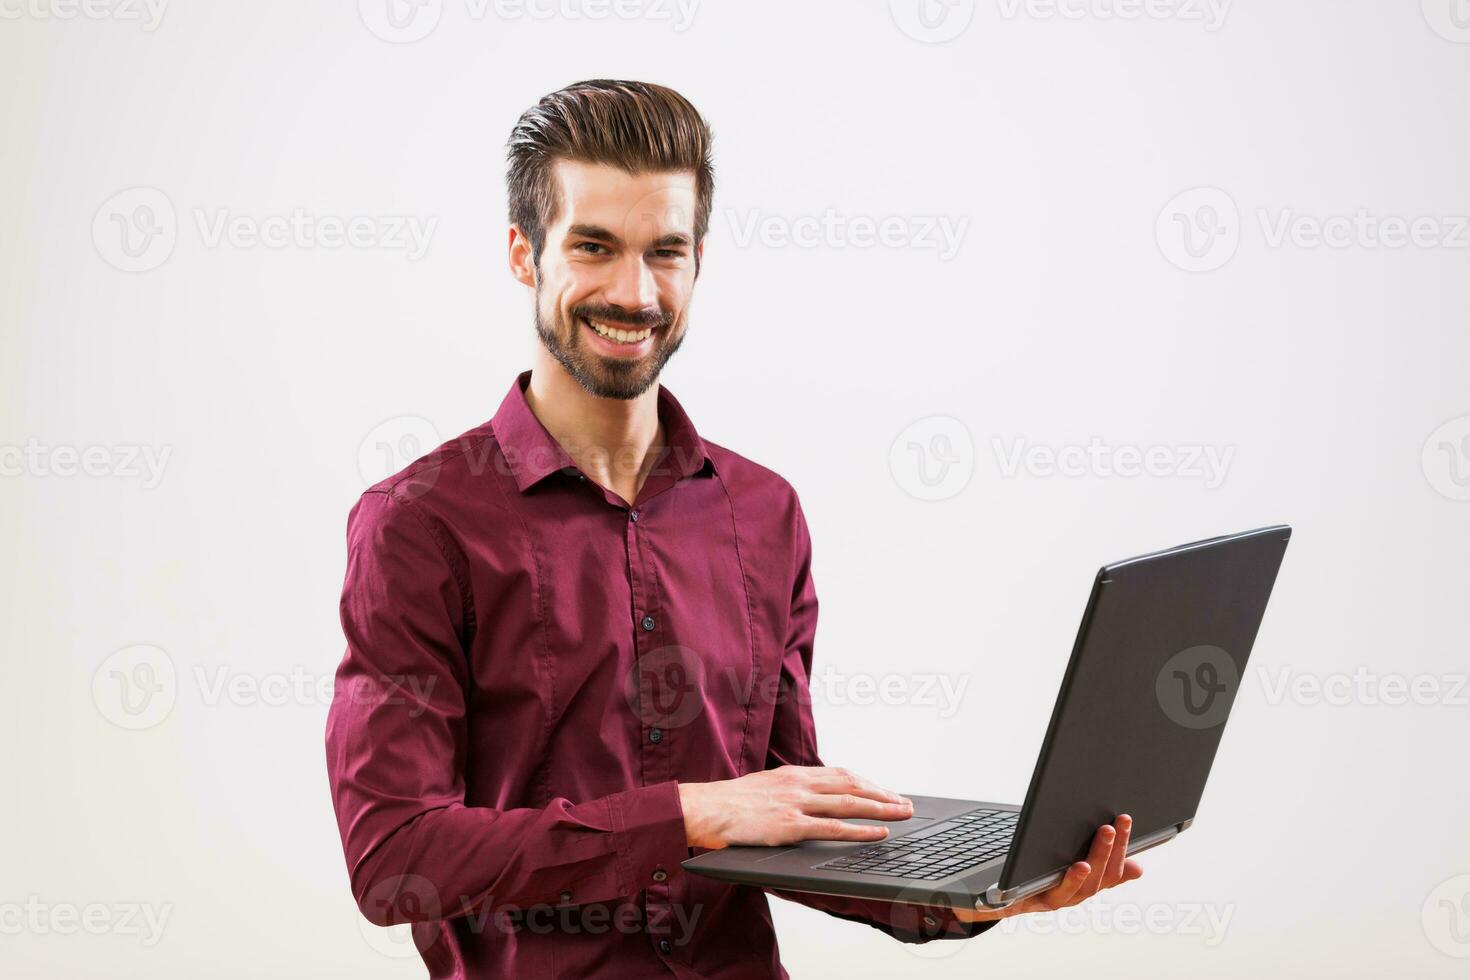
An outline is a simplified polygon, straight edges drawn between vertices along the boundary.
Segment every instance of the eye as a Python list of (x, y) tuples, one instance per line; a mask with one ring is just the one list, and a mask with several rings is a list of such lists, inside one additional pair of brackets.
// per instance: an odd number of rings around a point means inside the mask
[(588, 254), (601, 254), (606, 251), (605, 246), (599, 243), (587, 241), (588, 242), (581, 242), (574, 246), (574, 250), (580, 250), (584, 251)]
[(656, 249), (653, 254), (661, 258), (681, 258), (685, 255), (681, 249)]

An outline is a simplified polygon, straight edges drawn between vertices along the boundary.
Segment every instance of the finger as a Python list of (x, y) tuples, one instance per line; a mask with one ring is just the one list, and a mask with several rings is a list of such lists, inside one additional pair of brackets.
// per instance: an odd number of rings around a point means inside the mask
[(1124, 866), (1123, 882), (1139, 879), (1143, 874), (1143, 868), (1140, 863), (1134, 860), (1126, 860)]
[(803, 803), (802, 808), (807, 815), (822, 817), (864, 818), (886, 820), (906, 820), (913, 816), (912, 804), (905, 803), (882, 802), (854, 794), (814, 794)]
[(1059, 883), (1036, 897), (1035, 902), (1042, 910), (1054, 910), (1066, 907), (1076, 901), (1077, 894), (1092, 872), (1092, 867), (1086, 862), (1077, 862), (1070, 866)]
[(1124, 814), (1115, 819), (1116, 836), (1108, 863), (1103, 875), (1103, 887), (1109, 887), (1122, 881), (1123, 870), (1127, 852), (1127, 847), (1131, 836), (1132, 820), (1131, 816)]
[(1102, 885), (1103, 873), (1110, 858), (1116, 833), (1111, 825), (1102, 825), (1095, 835), (1087, 859), (1093, 870), (1078, 892), (1078, 899), (1086, 898), (1096, 894)]
[(881, 840), (888, 836), (887, 827), (847, 823), (838, 819), (826, 817), (811, 817), (798, 823), (796, 840), (824, 840), (866, 842)]
[(852, 794), (884, 802), (909, 802), (905, 797), (880, 787), (868, 780), (846, 769), (833, 767), (817, 767), (812, 772), (812, 789), (818, 792), (836, 794)]

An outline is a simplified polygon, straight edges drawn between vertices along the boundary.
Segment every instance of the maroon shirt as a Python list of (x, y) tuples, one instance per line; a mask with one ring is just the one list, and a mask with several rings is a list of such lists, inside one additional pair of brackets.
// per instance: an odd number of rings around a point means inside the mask
[[(759, 888), (721, 883), (680, 870), (688, 849), (676, 782), (722, 780), (785, 764), (820, 765), (808, 691), (817, 603), (810, 574), (811, 544), (796, 494), (782, 477), (701, 438), (671, 394), (660, 388), (658, 406), (668, 446), (631, 507), (583, 475), (535, 417), (524, 398), (529, 371), (514, 384), (493, 420), (453, 440), (363, 494), (348, 519), (348, 563), (340, 610), (347, 643), (326, 731), (328, 772), (353, 893), (366, 917), (379, 925), (411, 922), (416, 944), (434, 978), (507, 976), (708, 977), (784, 976), (765, 895)], [(983, 932), (937, 909), (782, 892), (783, 896), (914, 942)]]

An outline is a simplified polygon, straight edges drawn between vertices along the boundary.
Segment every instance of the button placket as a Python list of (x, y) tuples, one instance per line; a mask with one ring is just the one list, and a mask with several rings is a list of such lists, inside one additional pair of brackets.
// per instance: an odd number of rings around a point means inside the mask
[[(657, 603), (657, 584), (652, 564), (652, 556), (647, 546), (647, 522), (645, 512), (630, 511), (626, 529), (630, 573), (633, 577), (634, 621), (634, 653), (641, 666), (643, 659), (659, 647), (662, 641), (658, 632), (658, 617), (653, 614)], [(672, 779), (672, 763), (669, 752), (672, 733), (656, 714), (657, 697), (650, 703), (640, 703), (639, 723), (643, 730), (642, 746), (642, 767), (646, 786)], [(640, 696), (652, 693), (640, 687)], [(631, 515), (638, 512), (641, 518), (635, 521)]]
[[(645, 655), (657, 648), (656, 586), (650, 553), (644, 545), (647, 538), (647, 513), (639, 508), (630, 508), (625, 523), (625, 535), (633, 610), (633, 639), (635, 659), (641, 663)], [(653, 713), (652, 706), (641, 701), (638, 722), (643, 735), (640, 741), (639, 752), (644, 785), (653, 785), (672, 778), (672, 763), (670, 753), (671, 733)], [(644, 921), (656, 948), (664, 956), (675, 952), (669, 936), (674, 918), (671, 902), (673, 884), (664, 868), (659, 868), (647, 879), (639, 883), (643, 890)], [(647, 692), (640, 686), (640, 698)]]

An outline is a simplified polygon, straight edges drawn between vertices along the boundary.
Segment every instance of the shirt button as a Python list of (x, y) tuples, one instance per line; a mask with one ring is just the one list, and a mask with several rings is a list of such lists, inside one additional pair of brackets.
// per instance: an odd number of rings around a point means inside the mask
[(638, 522), (640, 515), (639, 511), (636, 509), (634, 509), (629, 511), (629, 517), (632, 522)]
[(653, 871), (652, 878), (654, 882), (661, 883), (667, 880), (667, 873), (662, 868), (658, 868)]
[(922, 918), (925, 926), (931, 929), (935, 928), (937, 925), (937, 921), (933, 916), (927, 915)]
[(664, 734), (660, 728), (652, 728), (649, 733), (650, 742), (657, 743), (661, 742)]
[(571, 903), (572, 895), (570, 891), (565, 891), (560, 894), (559, 899), (562, 904)]
[(655, 619), (650, 615), (645, 615), (641, 621), (642, 628), (646, 631), (651, 631), (655, 629), (656, 623)]
[(658, 944), (659, 952), (666, 955), (672, 952), (672, 944), (666, 939), (660, 939)]

